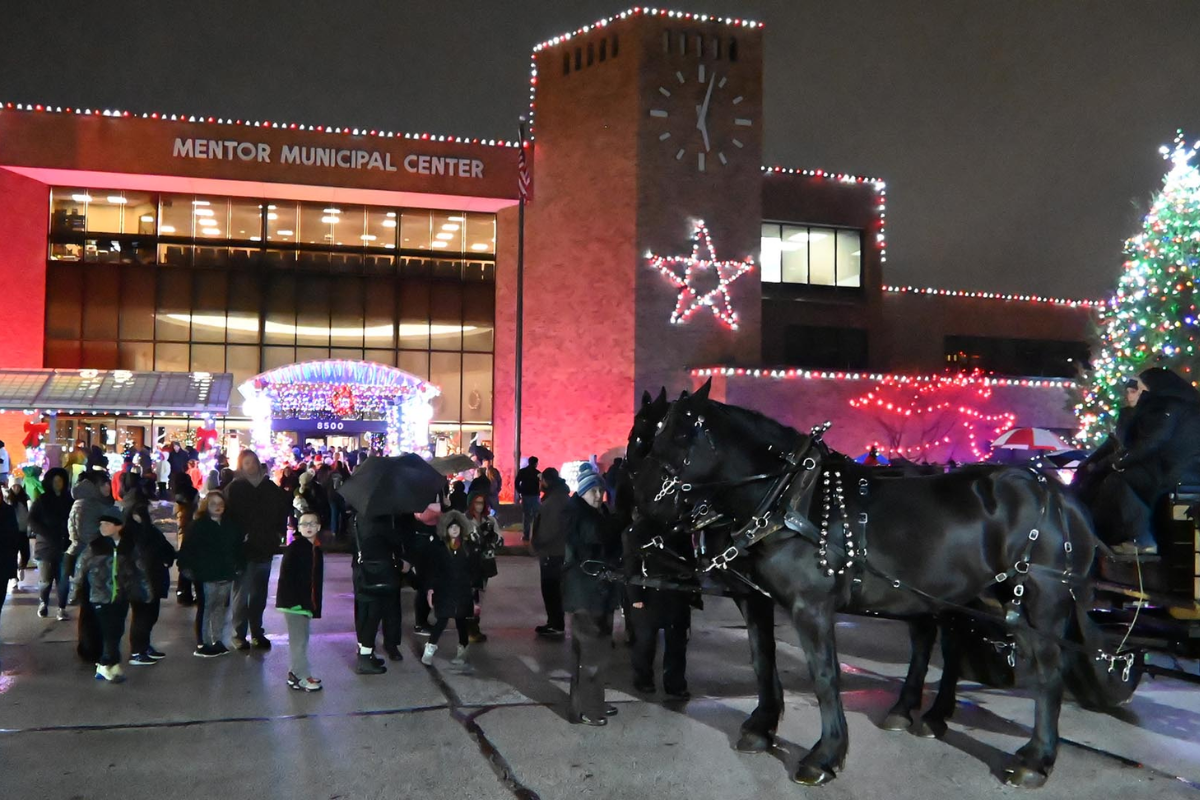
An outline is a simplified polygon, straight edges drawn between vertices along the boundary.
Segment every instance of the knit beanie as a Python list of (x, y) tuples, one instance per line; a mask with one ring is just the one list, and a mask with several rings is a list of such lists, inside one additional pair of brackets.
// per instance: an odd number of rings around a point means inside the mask
[(299, 484), (301, 488), (306, 487), (313, 479), (313, 474), (306, 471), (302, 473), (299, 477)]
[(577, 480), (577, 495), (582, 496), (586, 494), (590, 489), (600, 487), (603, 491), (603, 482), (601, 478), (590, 463), (585, 462), (580, 465)]

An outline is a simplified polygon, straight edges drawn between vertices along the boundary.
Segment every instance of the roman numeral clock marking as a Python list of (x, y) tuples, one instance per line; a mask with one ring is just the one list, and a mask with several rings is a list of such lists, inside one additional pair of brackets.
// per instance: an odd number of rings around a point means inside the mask
[[(745, 148), (744, 142), (736, 137), (726, 137), (720, 131), (710, 132), (709, 122), (714, 105), (731, 110), (744, 102), (746, 97), (739, 95), (729, 98), (721, 92), (727, 85), (728, 77), (719, 75), (705, 64), (698, 64), (692, 89), (677, 89), (673, 91), (663, 84), (657, 87), (659, 95), (668, 101), (667, 108), (651, 108), (648, 115), (657, 120), (672, 120), (681, 118), (684, 125), (691, 125), (689, 114), (694, 110), (696, 116), (694, 126), (699, 135), (695, 139), (689, 128), (688, 132), (662, 130), (657, 134), (659, 141), (673, 140), (678, 133), (682, 146), (676, 148), (674, 159), (681, 162), (690, 150), (696, 154), (696, 168), (698, 172), (708, 172), (712, 162), (710, 155), (714, 155), (721, 166), (728, 165), (729, 160), (724, 150), (717, 147), (723, 139), (739, 149)], [(750, 117), (725, 116), (717, 114), (735, 127), (752, 127), (754, 123)], [(680, 86), (687, 87), (689, 81), (682, 70), (676, 70), (674, 75)], [(671, 102), (676, 103), (674, 116), (668, 109)], [(679, 91), (685, 93), (678, 99), (674, 98)]]

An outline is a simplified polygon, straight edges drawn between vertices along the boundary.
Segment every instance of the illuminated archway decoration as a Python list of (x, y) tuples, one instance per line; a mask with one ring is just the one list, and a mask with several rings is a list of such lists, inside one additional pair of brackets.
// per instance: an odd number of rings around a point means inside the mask
[[(707, 228), (702, 220), (693, 220), (691, 256), (661, 256), (651, 252), (646, 255), (649, 264), (666, 277), (679, 292), (675, 308), (670, 318), (672, 324), (685, 324), (699, 309), (707, 307), (715, 317), (732, 330), (738, 329), (738, 316), (732, 307), (728, 291), (728, 285), (753, 269), (755, 263), (750, 256), (742, 260), (718, 260)], [(697, 271), (711, 270), (715, 273), (716, 285), (709, 289), (698, 289), (694, 281)]]
[(349, 420), (379, 421), (385, 424), (387, 453), (394, 456), (407, 451), (429, 456), (429, 423), (433, 416), (432, 399), (441, 393), (437, 387), (409, 373), (379, 363), (344, 360), (321, 360), (296, 363), (264, 372), (239, 386), (245, 414), (253, 420), (252, 441), (254, 449), (266, 458), (277, 455), (273, 427), (276, 420), (295, 419), (335, 422)]

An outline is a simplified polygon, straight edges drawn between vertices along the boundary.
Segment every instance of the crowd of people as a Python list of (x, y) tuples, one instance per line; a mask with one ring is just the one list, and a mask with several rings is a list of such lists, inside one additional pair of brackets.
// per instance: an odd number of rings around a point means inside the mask
[[(450, 663), (466, 664), (471, 647), (488, 641), (481, 624), (485, 588), (498, 574), (496, 553), (504, 542), (496, 515), (503, 478), (493, 465), (480, 466), (470, 480), (454, 480), (419, 513), (363, 518), (347, 506), (337, 489), (349, 478), (362, 454), (300, 450), (272, 476), (253, 451), (241, 452), (234, 469), (218, 451), (209, 475), (197, 480), (198, 455), (175, 443), (158, 458), (133, 449), (111, 475), (104, 454), (82, 450), (43, 475), (29, 467), (0, 504), (0, 603), (12, 580), (18, 584), (33, 561), (38, 571), (38, 616), (66, 622), (77, 612), (77, 652), (95, 667), (96, 679), (117, 684), (127, 679), (122, 665), (154, 666), (167, 655), (152, 644), (162, 602), (170, 597), (174, 565), (176, 602), (194, 608), (195, 657), (218, 658), (234, 650), (271, 649), (263, 624), (274, 557), (281, 552), (275, 606), (287, 625), (289, 656), (288, 687), (305, 692), (320, 691), (323, 683), (312, 672), (307, 652), (310, 624), (322, 614), (325, 552), (339, 538), (351, 555), (357, 647), (352, 669), (365, 676), (386, 673), (386, 660), (401, 661), (402, 587), (412, 586), (412, 632), (428, 639), (421, 651), (421, 663), (432, 666), (451, 622), (458, 640)], [(685, 655), (691, 608), (663, 591), (621, 592), (617, 585), (590, 576), (581, 566), (587, 561), (619, 559), (621, 527), (611, 510), (612, 478), (583, 463), (573, 494), (555, 469), (539, 470), (536, 457), (515, 478), (514, 489), (524, 517), (522, 535), (538, 558), (546, 622), (533, 632), (546, 639), (563, 639), (570, 614), (576, 673), (572, 683), (570, 719), (600, 726), (615, 709), (604, 703), (603, 684), (615, 609), (624, 604), (639, 690), (654, 692), (653, 667), (658, 630), (665, 631), (664, 690), (673, 697), (686, 697)], [(178, 530), (173, 542), (159, 527), (166, 507), (172, 507)], [(121, 657), (127, 628), (128, 655)]]

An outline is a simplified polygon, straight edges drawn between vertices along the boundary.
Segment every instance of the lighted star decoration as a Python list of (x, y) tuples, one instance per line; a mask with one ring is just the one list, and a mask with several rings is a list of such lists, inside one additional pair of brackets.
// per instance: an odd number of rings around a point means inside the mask
[[(701, 219), (693, 222), (692, 238), (693, 244), (690, 256), (665, 256), (647, 253), (648, 264), (663, 274), (679, 292), (676, 305), (670, 319), (671, 324), (684, 324), (701, 308), (708, 308), (714, 316), (732, 330), (738, 330), (738, 315), (732, 308), (728, 288), (730, 284), (753, 269), (754, 261), (750, 256), (741, 261), (717, 259), (707, 227)], [(698, 289), (693, 282), (697, 272), (703, 270), (715, 270), (718, 285), (708, 290)]]

